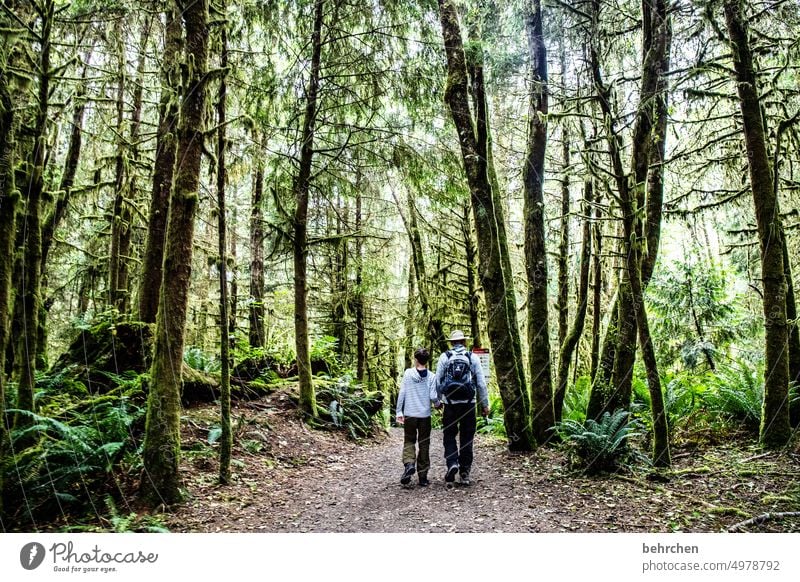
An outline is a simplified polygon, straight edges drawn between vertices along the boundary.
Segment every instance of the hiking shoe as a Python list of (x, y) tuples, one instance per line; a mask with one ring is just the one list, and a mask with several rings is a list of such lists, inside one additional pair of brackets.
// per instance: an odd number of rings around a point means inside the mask
[(428, 480), (427, 475), (420, 474), (419, 477), (419, 486), (422, 487), (426, 487), (430, 485), (430, 481)]
[(462, 485), (471, 485), (470, 474), (471, 473), (467, 470), (464, 470), (460, 471), (460, 481)]
[(459, 469), (458, 465), (454, 465), (449, 467), (447, 471), (445, 476), (445, 480), (447, 483), (451, 483), (455, 481), (455, 477)]
[(409, 484), (411, 480), (411, 476), (415, 473), (415, 467), (414, 463), (405, 463), (405, 469), (402, 475), (400, 480), (401, 484), (405, 485)]

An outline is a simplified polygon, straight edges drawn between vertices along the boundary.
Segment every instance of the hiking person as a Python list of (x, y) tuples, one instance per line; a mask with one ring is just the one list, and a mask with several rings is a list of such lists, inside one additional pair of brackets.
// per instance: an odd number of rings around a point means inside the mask
[(428, 473), (430, 465), (429, 451), (431, 428), (431, 394), (433, 387), (433, 374), (426, 368), (431, 355), (426, 348), (418, 348), (414, 354), (414, 366), (405, 370), (401, 383), (396, 406), (396, 421), (404, 427), (404, 442), (402, 456), (404, 470), (400, 480), (401, 484), (406, 485), (410, 483), (412, 475), (417, 471), (419, 487), (429, 486)]
[(447, 468), (445, 478), (446, 484), (453, 484), (457, 472), (460, 476), (460, 482), (464, 485), (470, 485), (470, 473), (473, 462), (473, 442), (477, 423), (475, 411), (476, 397), (480, 403), (484, 417), (489, 414), (488, 390), (479, 359), (466, 349), (466, 337), (461, 330), (454, 330), (448, 339), (452, 347), (440, 355), (436, 371), (434, 388), (431, 393), (431, 398), (437, 408), (444, 404), (443, 420), (443, 439), (444, 451)]

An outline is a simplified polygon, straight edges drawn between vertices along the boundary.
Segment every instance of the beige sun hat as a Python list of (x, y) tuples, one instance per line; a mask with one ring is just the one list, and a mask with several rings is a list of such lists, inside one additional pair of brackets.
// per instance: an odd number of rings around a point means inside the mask
[(462, 330), (454, 330), (448, 339), (449, 342), (461, 341), (464, 340), (469, 339), (470, 336), (465, 336)]

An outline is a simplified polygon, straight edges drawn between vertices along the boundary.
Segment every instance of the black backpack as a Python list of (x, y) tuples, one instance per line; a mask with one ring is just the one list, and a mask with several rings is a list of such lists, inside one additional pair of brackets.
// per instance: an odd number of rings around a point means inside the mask
[(457, 401), (472, 401), (475, 397), (475, 389), (471, 369), (471, 352), (457, 353), (449, 349), (446, 353), (448, 359), (445, 366), (443, 386), (441, 392), (450, 402)]

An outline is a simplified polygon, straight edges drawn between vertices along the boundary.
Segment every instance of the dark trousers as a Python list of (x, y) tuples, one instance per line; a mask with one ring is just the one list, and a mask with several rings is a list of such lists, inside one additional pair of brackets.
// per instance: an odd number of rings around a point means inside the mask
[[(445, 404), (443, 414), (443, 442), (447, 469), (457, 464), (462, 471), (469, 471), (473, 461), (473, 442), (476, 429), (475, 403), (463, 403), (461, 404)], [(458, 435), (458, 445), (456, 440)]]
[[(431, 427), (431, 418), (405, 417), (404, 422), (404, 444), (402, 458), (404, 464), (416, 462), (416, 470), (420, 476), (426, 476), (430, 466), (430, 458), (429, 454)], [(416, 448), (418, 442), (418, 453)]]

